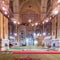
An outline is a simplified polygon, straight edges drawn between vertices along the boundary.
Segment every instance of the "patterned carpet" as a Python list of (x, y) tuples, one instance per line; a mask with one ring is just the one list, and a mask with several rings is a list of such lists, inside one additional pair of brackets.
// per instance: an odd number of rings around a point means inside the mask
[(0, 60), (24, 60), (22, 59), (27, 60), (60, 60), (60, 54), (14, 54), (11, 52), (0, 52)]

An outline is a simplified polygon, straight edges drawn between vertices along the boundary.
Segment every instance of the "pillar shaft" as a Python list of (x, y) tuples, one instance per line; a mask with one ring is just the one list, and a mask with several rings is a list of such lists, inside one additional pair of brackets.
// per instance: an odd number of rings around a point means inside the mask
[(52, 21), (52, 38), (55, 39), (56, 37), (56, 16)]
[(9, 48), (9, 44), (8, 35), (8, 18), (6, 17), (0, 12), (0, 51), (5, 50)]
[(60, 15), (58, 15), (58, 23), (57, 34), (57, 38), (59, 38), (60, 40)]
[(2, 43), (3, 35), (3, 16), (1, 12), (0, 13), (0, 51), (1, 49), (2, 44), (1, 46)]
[(4, 38), (7, 39), (8, 39), (8, 17), (7, 19), (4, 15), (4, 22), (3, 20), (4, 25), (3, 29), (4, 28), (3, 34), (4, 32)]

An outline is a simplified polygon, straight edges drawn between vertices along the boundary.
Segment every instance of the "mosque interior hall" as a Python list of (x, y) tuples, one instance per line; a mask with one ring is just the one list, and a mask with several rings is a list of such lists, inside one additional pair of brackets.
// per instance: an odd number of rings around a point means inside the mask
[(32, 50), (47, 51), (51, 50), (56, 51), (60, 51), (60, 0), (0, 0), (0, 51), (6, 51), (4, 50), (10, 51), (19, 50), (17, 51), (24, 50)]

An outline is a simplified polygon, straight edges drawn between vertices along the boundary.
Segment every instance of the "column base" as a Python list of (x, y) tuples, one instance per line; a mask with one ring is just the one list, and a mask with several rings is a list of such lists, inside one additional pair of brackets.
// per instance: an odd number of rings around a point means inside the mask
[(9, 40), (7, 39), (2, 39), (1, 44), (1, 51), (7, 51), (9, 48)]

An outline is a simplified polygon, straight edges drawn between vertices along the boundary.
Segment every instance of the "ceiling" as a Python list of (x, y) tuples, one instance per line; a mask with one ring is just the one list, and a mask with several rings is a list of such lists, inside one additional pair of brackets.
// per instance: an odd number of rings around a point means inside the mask
[[(41, 22), (46, 14), (47, 8), (47, 4), (48, 0), (13, 0), (14, 3), (15, 1), (15, 6), (13, 6), (14, 10), (14, 14), (16, 19), (19, 15), (19, 19), (17, 20), (19, 20), (23, 23), (28, 23), (28, 20), (31, 19), (32, 21), (32, 23)], [(19, 3), (19, 8), (18, 6)], [(18, 2), (17, 3), (17, 1), (18, 1)], [(18, 8), (17, 9), (17, 7), (18, 7)], [(17, 12), (17, 13), (16, 14), (16, 12)]]
[(40, 12), (41, 8), (40, 5), (41, 7), (41, 0), (19, 0), (20, 8), (19, 12), (20, 10), (20, 20), (21, 18), (22, 22), (27, 23), (30, 18), (32, 21), (32, 23), (39, 22), (40, 18), (40, 16), (41, 10)]
[[(13, 0), (13, 3), (15, 3), (13, 7), (14, 13), (14, 17), (13, 18), (17, 18), (14, 20), (20, 20), (18, 21), (22, 24), (19, 25), (23, 24), (21, 25), (26, 25), (28, 30), (33, 30), (35, 28), (32, 28), (36, 25), (34, 24), (36, 23), (40, 24), (40, 25), (37, 26), (40, 26), (42, 24), (39, 23), (41, 23), (46, 15), (47, 11), (47, 4), (49, 0)], [(32, 20), (31, 21), (29, 24), (28, 20)], [(17, 3), (17, 1), (18, 1), (18, 2)], [(19, 6), (18, 7), (18, 5), (19, 5)], [(13, 20), (14, 19), (12, 19), (12, 20)], [(34, 26), (33, 26), (33, 25), (34, 25)]]

